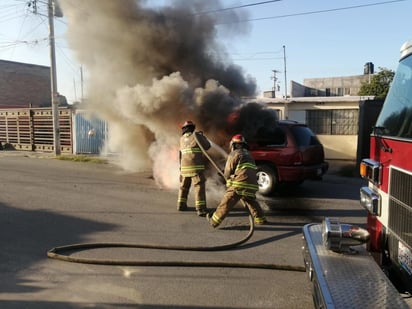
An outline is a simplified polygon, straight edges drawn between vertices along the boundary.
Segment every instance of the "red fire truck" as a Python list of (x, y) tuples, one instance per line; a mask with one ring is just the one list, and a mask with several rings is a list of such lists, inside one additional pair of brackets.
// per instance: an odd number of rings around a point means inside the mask
[(306, 269), (313, 286), (314, 303), (317, 308), (410, 308), (403, 296), (412, 292), (412, 42), (406, 42), (401, 48), (401, 58), (388, 94), (371, 134), (370, 156), (360, 162), (360, 175), (368, 181), (368, 186), (360, 188), (360, 203), (367, 211), (367, 229), (340, 223), (337, 219), (325, 218), (322, 224), (308, 224), (303, 228), (304, 240), (303, 253)]

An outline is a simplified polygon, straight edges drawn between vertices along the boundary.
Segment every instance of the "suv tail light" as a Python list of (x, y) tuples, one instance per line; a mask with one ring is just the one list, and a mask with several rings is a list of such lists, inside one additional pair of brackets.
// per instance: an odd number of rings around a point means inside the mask
[(377, 217), (369, 213), (368, 212), (367, 221), (367, 229), (370, 235), (369, 247), (368, 249), (373, 252), (381, 252), (382, 248), (382, 232), (383, 226), (381, 222), (377, 219)]
[(303, 165), (303, 155), (301, 151), (297, 151), (294, 155), (292, 159), (293, 165), (296, 166)]

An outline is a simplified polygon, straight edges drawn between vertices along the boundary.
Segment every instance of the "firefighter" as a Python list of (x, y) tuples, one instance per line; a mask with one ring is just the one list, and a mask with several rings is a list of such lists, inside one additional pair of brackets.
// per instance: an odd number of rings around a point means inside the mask
[(180, 149), (179, 153), (180, 163), (180, 187), (178, 195), (177, 208), (179, 211), (183, 211), (187, 210), (187, 199), (192, 182), (195, 190), (195, 207), (198, 215), (203, 217), (207, 215), (205, 184), (206, 180), (205, 173), (205, 157), (198, 144), (199, 142), (204, 150), (208, 150), (211, 146), (210, 141), (199, 131), (195, 133), (195, 124), (189, 120), (182, 125), (182, 135), (180, 139)]
[(238, 201), (242, 200), (245, 206), (248, 208), (254, 219), (254, 224), (261, 225), (267, 223), (267, 221), (259, 204), (256, 200), (256, 193), (258, 190), (255, 161), (248, 151), (249, 147), (243, 136), (241, 134), (237, 134), (231, 139), (230, 146), (230, 153), (226, 162), (223, 174), (226, 181), (226, 192), (216, 210), (212, 213), (208, 213), (206, 218), (210, 225), (215, 228), (221, 224), (224, 219), (237, 203)]

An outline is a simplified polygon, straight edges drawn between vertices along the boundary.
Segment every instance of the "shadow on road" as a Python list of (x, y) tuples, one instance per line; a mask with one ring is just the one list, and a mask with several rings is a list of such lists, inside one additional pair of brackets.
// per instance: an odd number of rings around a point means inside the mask
[(366, 185), (366, 181), (360, 178), (343, 177), (332, 175), (325, 175), (322, 181), (306, 181), (300, 185), (283, 187), (281, 192), (274, 194), (273, 197), (285, 198), (294, 197), (318, 198), (333, 199), (342, 199), (359, 200), (359, 191), (361, 187)]
[[(151, 309), (165, 309), (174, 308), (172, 309), (205, 308), (198, 306), (191, 306), (161, 305), (133, 304), (111, 303), (99, 303), (99, 306), (97, 307), (95, 303), (64, 302), (48, 301), (0, 301), (0, 308), (15, 309), (27, 308), (34, 309), (70, 309), (89, 308), (99, 308), (103, 309), (107, 308), (128, 308)], [(222, 308), (229, 309), (227, 307), (213, 307), (217, 309)]]
[[(29, 269), (39, 262), (48, 258), (46, 252), (51, 248), (69, 243), (77, 243), (82, 241), (86, 235), (99, 231), (105, 231), (114, 229), (115, 225), (99, 223), (92, 221), (76, 218), (47, 211), (36, 211), (17, 209), (0, 202), (0, 242), (1, 246), (0, 255), (0, 271), (3, 275), (0, 285), (0, 289), (1, 293), (32, 293), (40, 291), (45, 288), (36, 285), (35, 282), (29, 282), (23, 278), (18, 272)], [(8, 301), (0, 301), (0, 308), (13, 308)], [(28, 308), (24, 301), (20, 303), (16, 303), (14, 308)], [(57, 306), (52, 308), (63, 308), (56, 303)], [(50, 308), (52, 307), (43, 307), (39, 304), (39, 308)], [(70, 308), (70, 305), (64, 304), (66, 308)], [(2, 305), (7, 302), (7, 307)]]

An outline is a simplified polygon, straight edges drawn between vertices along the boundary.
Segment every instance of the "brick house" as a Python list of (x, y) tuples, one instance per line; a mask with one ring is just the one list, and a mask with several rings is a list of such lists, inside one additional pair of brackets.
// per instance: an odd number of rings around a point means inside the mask
[(36, 107), (50, 106), (51, 98), (50, 68), (51, 67), (3, 60), (0, 60), (0, 108), (8, 108), (12, 107), (16, 108), (27, 107), (31, 106)]

